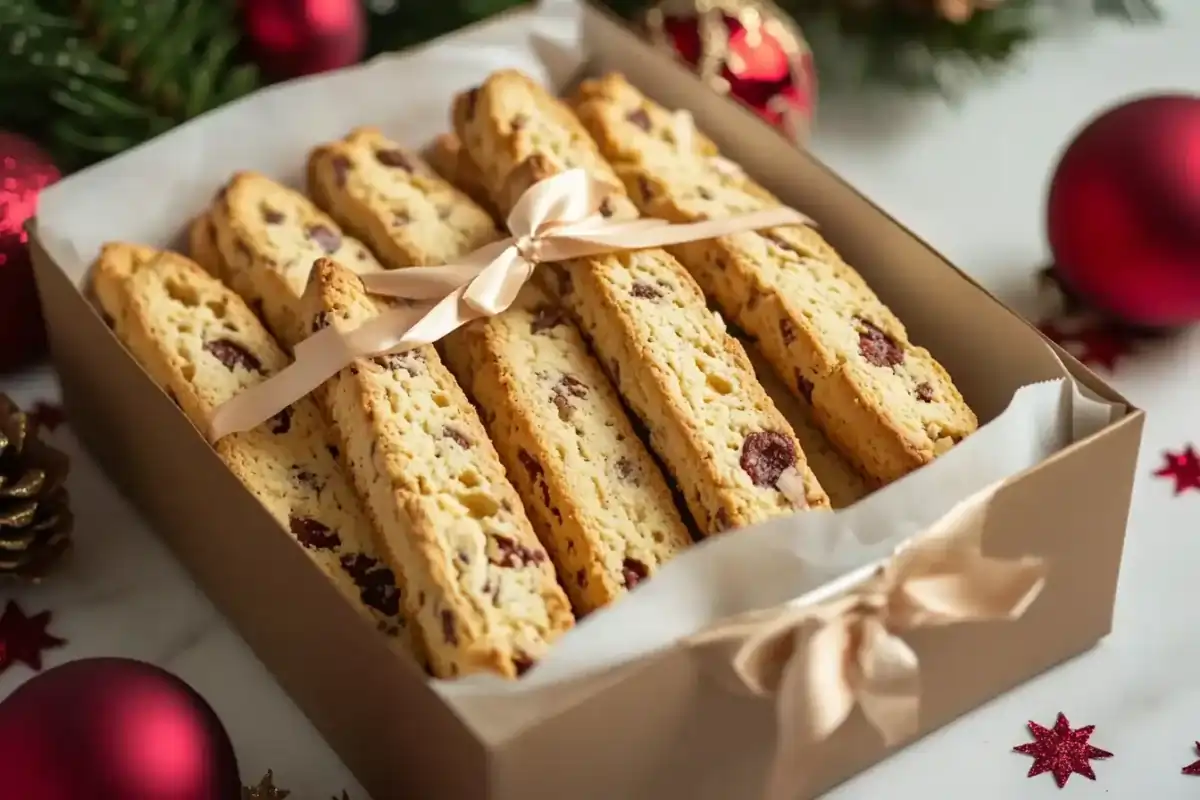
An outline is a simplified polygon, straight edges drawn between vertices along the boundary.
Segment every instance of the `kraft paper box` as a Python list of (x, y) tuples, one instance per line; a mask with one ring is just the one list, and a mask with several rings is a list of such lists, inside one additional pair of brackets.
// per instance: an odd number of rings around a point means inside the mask
[[(755, 610), (806, 607), (855, 589), (900, 546), (981, 490), (994, 489), (975, 517), (988, 556), (1041, 558), (1048, 572), (1042, 592), (1019, 620), (922, 629), (903, 634), (920, 662), (919, 737), (1064, 659), (1090, 648), (1109, 631), (1143, 415), (809, 155), (794, 149), (746, 110), (712, 94), (665, 56), (653, 51), (604, 12), (560, 0), (494, 20), (419, 49), (342, 72), (269, 88), (62, 182), (45, 193), (33, 232), (35, 268), (67, 406), (77, 432), (377, 800), (570, 798), (753, 798), (761, 795), (776, 739), (774, 698), (751, 696), (683, 641), (719, 621)], [(479, 675), (455, 682), (435, 681), (391, 652), (221, 463), (204, 439), (122, 348), (84, 292), (89, 265), (105, 240), (179, 247), (186, 224), (237, 169), (254, 169), (300, 187), (307, 151), (361, 124), (375, 124), (407, 145), (422, 146), (447, 128), (450, 98), (500, 67), (517, 67), (556, 88), (578, 75), (585, 53), (591, 70), (618, 68), (655, 100), (688, 111), (731, 157), (791, 205), (816, 219), (823, 232), (948, 369), (981, 419), (981, 431), (931, 465), (836, 513), (793, 516), (709, 540), (679, 557), (625, 600), (580, 622), (533, 671), (514, 683)], [(804, 770), (804, 795), (814, 795), (887, 756), (889, 748), (857, 709), (825, 740), (787, 756)]]

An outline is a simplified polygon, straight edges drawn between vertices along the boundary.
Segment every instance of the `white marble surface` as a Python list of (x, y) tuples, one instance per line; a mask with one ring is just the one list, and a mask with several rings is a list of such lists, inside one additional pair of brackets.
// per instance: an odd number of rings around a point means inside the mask
[[(1116, 754), (1096, 764), (1097, 784), (1073, 775), (1063, 796), (1200, 797), (1200, 777), (1182, 776), (1179, 768), (1197, 758), (1192, 742), (1200, 737), (1200, 601), (1194, 590), (1194, 565), (1200, 562), (1200, 492), (1173, 498), (1170, 483), (1151, 477), (1163, 453), (1200, 437), (1195, 401), (1200, 379), (1200, 333), (1125, 360), (1110, 378), (1123, 393), (1150, 412), (1125, 556), (1115, 633), (1099, 648), (989, 704), (855, 779), (829, 795), (840, 800), (925, 796), (998, 798), (1059, 796), (1050, 775), (1026, 779), (1030, 758), (1009, 751), (1028, 739), (1024, 726), (1029, 718), (1050, 726), (1060, 710), (1076, 725), (1096, 724), (1093, 743)], [(1047, 258), (1041, 219), (1046, 184), (1057, 153), (1078, 126), (1098, 110), (1131, 94), (1170, 89), (1200, 92), (1200, 4), (1193, 0), (1164, 0), (1168, 21), (1157, 27), (1128, 29), (1113, 25), (1053, 36), (1036, 45), (1016, 70), (979, 82), (954, 109), (938, 101), (870, 94), (825, 100), (813, 150), (858, 187), (1000, 296), (1032, 312), (1032, 271)], [(47, 584), (14, 592), (28, 613), (54, 609), (53, 633), (69, 640), (69, 646), (46, 654), (48, 665), (87, 656), (120, 655), (150, 660), (180, 675), (210, 701), (228, 728), (247, 778), (271, 768), (296, 799), (327, 797), (347, 788), (355, 799), (367, 796), (245, 646), (99, 472), (63, 427), (52, 438), (75, 457), (71, 486), (78, 517), (76, 554)], [(46, 369), (0, 379), (0, 388), (26, 403), (55, 397), (54, 375)], [(31, 674), (20, 665), (0, 675), (1, 698)]]

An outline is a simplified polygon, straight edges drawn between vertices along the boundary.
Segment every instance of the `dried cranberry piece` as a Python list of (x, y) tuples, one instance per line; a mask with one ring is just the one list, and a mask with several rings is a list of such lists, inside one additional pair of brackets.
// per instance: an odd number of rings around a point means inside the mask
[(391, 569), (385, 567), (377, 560), (363, 554), (343, 555), (340, 559), (341, 566), (352, 579), (360, 591), (360, 597), (365, 604), (388, 616), (395, 616), (399, 613), (400, 595), (395, 583), (395, 576)]
[(606, 218), (610, 218), (614, 215), (616, 210), (613, 204), (611, 197), (607, 196), (601, 202), (598, 210), (602, 217)]
[(470, 439), (466, 434), (451, 426), (445, 426), (443, 429), (443, 436), (452, 440), (457, 444), (464, 449), (470, 449), (472, 443)]
[(804, 377), (799, 368), (796, 368), (795, 373), (797, 388), (801, 395), (811, 404), (814, 387), (813, 383)]
[(917, 398), (922, 402), (931, 403), (934, 398), (934, 391), (932, 386), (927, 382), (922, 382), (915, 387), (915, 393)]
[(520, 568), (528, 564), (537, 564), (546, 561), (546, 554), (542, 551), (533, 549), (504, 536), (498, 535), (492, 537), (498, 552), (497, 556), (491, 563), (499, 567), (512, 568)]
[(263, 369), (260, 361), (242, 345), (228, 339), (218, 339), (206, 343), (203, 348), (216, 358), (231, 371), (239, 366), (248, 371), (262, 373)]
[(292, 417), (292, 411), (291, 407), (287, 407), (280, 412), (271, 419), (270, 431), (274, 434), (282, 434), (286, 433), (290, 430)]
[(524, 449), (520, 449), (518, 453), (518, 459), (529, 475), (530, 479), (534, 482), (540, 484), (544, 504), (548, 507), (551, 505), (548, 485), (545, 480), (545, 476), (544, 469), (536, 459)]
[(780, 318), (779, 327), (782, 340), (785, 345), (789, 344), (795, 340), (796, 336), (796, 331), (794, 325), (789, 318)]
[(627, 558), (623, 560), (622, 569), (622, 575), (626, 588), (631, 590), (641, 582), (649, 577), (649, 567), (639, 560), (631, 558)]
[(415, 164), (407, 154), (399, 149), (376, 150), (375, 155), (376, 160), (385, 166), (396, 168), (400, 168), (410, 173), (415, 172)]
[(859, 351), (862, 357), (869, 363), (878, 367), (889, 368), (902, 364), (904, 360), (904, 353), (894, 339), (873, 323), (859, 317), (858, 321), (861, 326), (859, 341)]
[(353, 166), (351, 161), (346, 155), (338, 154), (331, 159), (331, 167), (333, 171), (335, 182), (338, 187), (343, 187), (346, 185), (348, 174)]
[(521, 676), (528, 672), (536, 663), (530, 656), (520, 652), (516, 652), (513, 657), (513, 662), (517, 675)]
[(340, 248), (342, 241), (341, 237), (335, 232), (325, 225), (317, 224), (308, 226), (305, 234), (328, 254), (333, 254)]
[(322, 550), (334, 550), (341, 546), (340, 536), (324, 524), (312, 518), (295, 516), (289, 517), (289, 528), (301, 544), (311, 549)]
[(644, 131), (649, 132), (652, 127), (652, 123), (648, 114), (644, 109), (639, 107), (626, 115), (626, 120)]
[(586, 588), (588, 584), (587, 572), (583, 569), (577, 571), (575, 576), (577, 585), (581, 588)]
[(749, 434), (743, 445), (739, 464), (757, 486), (774, 486), (783, 472), (794, 465), (797, 457), (795, 444), (790, 437), (775, 431), (763, 431)]
[(632, 296), (643, 299), (657, 299), (662, 297), (661, 293), (655, 287), (640, 281), (634, 283), (630, 291)]
[(641, 197), (645, 200), (651, 199), (656, 193), (653, 184), (644, 176), (638, 175), (637, 184)]
[(625, 457), (620, 457), (615, 464), (615, 469), (618, 476), (621, 480), (635, 484), (637, 484), (635, 464)]
[(560, 307), (543, 304), (533, 309), (533, 318), (531, 322), (531, 333), (538, 334), (564, 324), (566, 316)]
[(455, 619), (453, 613), (449, 610), (443, 610), (440, 615), (441, 619), (443, 635), (446, 643), (452, 646), (457, 646), (458, 642), (458, 638), (455, 625)]
[(270, 224), (277, 224), (282, 223), (285, 219), (285, 215), (281, 212), (268, 206), (263, 205), (261, 209), (262, 217), (265, 223)]

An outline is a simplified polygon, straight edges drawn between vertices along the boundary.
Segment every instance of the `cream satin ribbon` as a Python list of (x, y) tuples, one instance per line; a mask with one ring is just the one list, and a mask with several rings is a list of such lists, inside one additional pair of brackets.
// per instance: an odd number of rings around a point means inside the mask
[(539, 182), (523, 193), (506, 221), (511, 236), (478, 249), (457, 264), (438, 267), (417, 267), (361, 276), (367, 290), (373, 294), (435, 302), (430, 306), (389, 309), (351, 332), (338, 332), (332, 326), (318, 331), (295, 347), (292, 365), (234, 397), (213, 411), (207, 434), (212, 443), (232, 433), (253, 429), (320, 386), (356, 359), (402, 352), (435, 342), (473, 320), (501, 313), (510, 307), (538, 264), (626, 250), (649, 248), (720, 237), (734, 233), (787, 225), (812, 224), (808, 218), (793, 209), (779, 207), (732, 217), (677, 225), (656, 219), (617, 221), (604, 218), (599, 212), (604, 198), (613, 192), (612, 187), (575, 168)]
[(889, 747), (917, 734), (920, 688), (918, 656), (900, 635), (915, 629), (972, 622), (1014, 620), (1022, 616), (1044, 587), (1046, 568), (1041, 559), (1031, 557), (1014, 560), (993, 559), (981, 554), (983, 522), (988, 503), (998, 487), (992, 487), (959, 504), (934, 526), (902, 548), (863, 583), (839, 597), (815, 606), (786, 606), (733, 619), (695, 636), (689, 642), (703, 657), (714, 656), (732, 670), (742, 685), (757, 696), (775, 697), (778, 729), (777, 747), (767, 785), (766, 800), (794, 800), (805, 787), (804, 748), (830, 737), (858, 706)]

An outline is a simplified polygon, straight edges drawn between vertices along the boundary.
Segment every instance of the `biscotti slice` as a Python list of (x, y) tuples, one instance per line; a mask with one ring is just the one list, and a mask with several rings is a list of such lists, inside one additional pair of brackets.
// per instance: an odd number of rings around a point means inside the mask
[(427, 153), (427, 160), (436, 172), (449, 182), (461, 190), (477, 204), (495, 218), (500, 216), (487, 191), (482, 174), (455, 134), (445, 133), (435, 138)]
[[(439, 678), (484, 671), (512, 677), (529, 668), (574, 621), (569, 603), (477, 414), (431, 346), (396, 355), (357, 360), (324, 385), (320, 393), (340, 438), (348, 468), (388, 547), (387, 557), (408, 582), (407, 609), (427, 644), (432, 669)], [(329, 325), (341, 330), (352, 330), (377, 315), (379, 308), (354, 273), (327, 259), (317, 261), (305, 303), (314, 329)]]
[[(98, 300), (123, 344), (154, 380), (200, 428), (218, 405), (284, 367), (288, 359), (240, 298), (185, 257), (144, 247), (120, 243), (106, 245), (94, 267), (92, 282)], [(214, 449), (234, 474), (296, 540), (312, 560), (362, 614), (391, 638), (397, 650), (411, 650), (395, 574), (378, 557), (371, 524), (332, 452), (327, 429), (313, 401), (304, 398), (256, 429), (222, 438)]]
[[(548, 284), (575, 317), (627, 402), (649, 430), (650, 443), (672, 473), (700, 529), (707, 534), (749, 525), (802, 508), (828, 507), (829, 500), (809, 468), (792, 430), (756, 379), (742, 346), (726, 332), (722, 320), (707, 308), (703, 294), (685, 270), (662, 249), (649, 249), (581, 259), (540, 268), (558, 276)], [(615, 186), (601, 211), (616, 218), (636, 218), (637, 212), (594, 144), (568, 109), (525, 75), (504, 70), (456, 100), (454, 117), (458, 134), (492, 186), (496, 200), (505, 209), (530, 185), (567, 167), (580, 167)], [(778, 483), (787, 472), (791, 486), (785, 494)]]
[(387, 267), (442, 265), (500, 237), (492, 217), (445, 180), (437, 176), (425, 162), (373, 128), (359, 128), (340, 141), (320, 146), (311, 153), (308, 164), (309, 193), (336, 221), (367, 243)]
[[(903, 325), (850, 266), (809, 226), (790, 226), (674, 246), (670, 249), (730, 319), (752, 336), (777, 373), (799, 397), (812, 404), (814, 415), (833, 442), (876, 484), (885, 484), (928, 462), (977, 429), (978, 421), (946, 371), (927, 350), (912, 344)], [(578, 107), (581, 118), (614, 161), (633, 199), (646, 214), (682, 223), (777, 206), (780, 202), (745, 175), (714, 164), (706, 140), (697, 136), (692, 153), (661, 146), (675, 135), (671, 115), (616, 75), (585, 84)]]
[(194, 218), (188, 229), (188, 254), (190, 258), (212, 276), (224, 281), (224, 269), (216, 241), (216, 235), (208, 210)]
[(528, 283), (506, 313), (473, 322), (443, 340), (447, 363), (478, 407), (538, 532), (556, 564), (561, 580), (577, 612), (584, 614), (614, 602), (692, 542), (661, 471), (638, 436), (608, 378), (589, 352), (579, 332), (537, 287)]
[(223, 279), (256, 310), (276, 339), (289, 350), (309, 335), (299, 314), (299, 304), (313, 263), (317, 258), (330, 256), (357, 272), (377, 272), (383, 268), (366, 246), (342, 232), (341, 228), (305, 196), (258, 173), (241, 171), (232, 178), (218, 197), (210, 212), (224, 269)]

